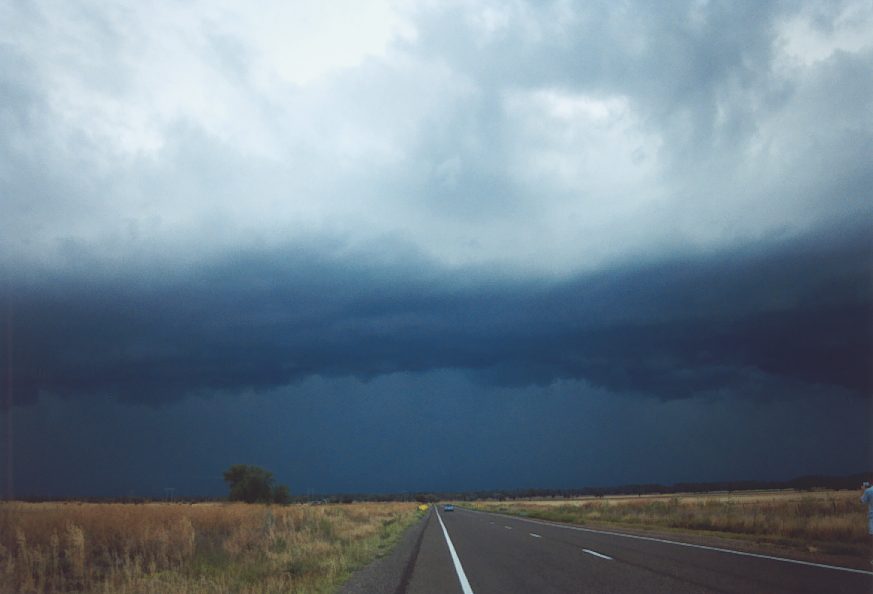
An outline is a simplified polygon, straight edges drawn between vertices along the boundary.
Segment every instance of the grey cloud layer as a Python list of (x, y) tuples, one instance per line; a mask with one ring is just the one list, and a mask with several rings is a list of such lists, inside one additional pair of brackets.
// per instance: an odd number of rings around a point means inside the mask
[[(437, 7), (406, 6), (401, 12), (411, 33), (386, 37), (383, 49), (362, 49), (359, 61), (300, 84), (282, 76), (290, 69), (263, 30), (269, 10), (247, 29), (202, 6), (189, 10), (163, 3), (144, 13), (133, 5), (104, 10), (49, 3), (34, 6), (13, 3), (4, 7), (5, 42), (0, 48), (2, 222), (2, 266), (68, 265), (71, 253), (103, 254), (102, 266), (117, 265), (121, 257), (200, 260), (315, 237), (359, 247), (393, 237), (447, 266), (496, 265), (511, 274), (568, 275), (645, 257), (721, 249), (771, 236), (791, 237), (871, 213), (869, 155), (873, 146), (873, 45), (853, 41), (852, 21), (868, 27), (873, 19), (866, 3), (659, 3), (448, 4)], [(797, 22), (811, 28), (815, 51), (788, 25)]]

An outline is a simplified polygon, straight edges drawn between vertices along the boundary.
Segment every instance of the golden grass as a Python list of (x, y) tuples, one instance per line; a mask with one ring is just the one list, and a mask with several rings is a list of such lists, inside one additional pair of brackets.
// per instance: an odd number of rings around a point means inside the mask
[(415, 503), (371, 503), (313, 506), (277, 506), (209, 503), (203, 504), (156, 503), (148, 504), (31, 503), (0, 503), (0, 592), (40, 593), (45, 592), (191, 593), (220, 592), (260, 593), (265, 592), (331, 592), (350, 572), (388, 550), (403, 530), (421, 515)]
[(782, 491), (767, 492), (678, 495), (626, 496), (569, 500), (493, 502), (474, 502), (473, 508), (578, 524), (608, 524), (642, 528), (663, 528), (674, 530), (696, 531), (738, 538), (754, 542), (780, 545), (806, 552), (845, 555), (868, 561), (870, 552), (870, 542), (867, 530), (866, 507), (859, 503), (860, 491), (818, 491), (810, 492)]

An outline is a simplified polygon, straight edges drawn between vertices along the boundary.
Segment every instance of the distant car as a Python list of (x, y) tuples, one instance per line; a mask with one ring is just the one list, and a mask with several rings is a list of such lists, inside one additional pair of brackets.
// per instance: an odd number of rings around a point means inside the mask
[(446, 512), (450, 512), (454, 511), (454, 505), (450, 504), (446, 504), (445, 506), (444, 504), (444, 511)]

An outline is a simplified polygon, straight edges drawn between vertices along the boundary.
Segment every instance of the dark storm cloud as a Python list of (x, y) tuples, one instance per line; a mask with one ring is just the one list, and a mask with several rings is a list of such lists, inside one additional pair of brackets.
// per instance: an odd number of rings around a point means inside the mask
[(350, 378), (314, 378), (274, 391), (255, 394), (217, 394), (207, 398), (189, 398), (161, 407), (134, 406), (99, 397), (83, 401), (46, 397), (34, 406), (16, 410), (16, 489), (22, 495), (58, 496), (129, 495), (164, 497), (164, 487), (175, 487), (177, 496), (222, 495), (227, 491), (220, 474), (229, 465), (242, 460), (268, 468), (297, 495), (324, 492), (387, 492), (613, 485), (641, 482), (715, 481), (730, 478), (787, 479), (812, 472), (846, 474), (868, 466), (871, 441), (869, 433), (870, 401), (832, 393), (819, 394), (790, 402), (722, 397), (661, 401), (613, 394), (575, 381), (561, 381), (547, 387), (486, 386), (469, 380), (463, 372), (435, 372), (423, 374), (397, 374), (363, 382)]
[(852, 233), (828, 234), (789, 242), (763, 244), (685, 260), (672, 259), (645, 266), (631, 265), (550, 283), (488, 279), (483, 270), (446, 271), (416, 259), (384, 265), (375, 256), (328, 260), (304, 249), (280, 254), (249, 253), (232, 260), (161, 275), (73, 275), (20, 282), (13, 294), (16, 402), (32, 401), (39, 391), (76, 398), (101, 393), (155, 405), (196, 393), (270, 389), (313, 376), (354, 376), (365, 379), (391, 373), (459, 369), (481, 382), (508, 385), (549, 384), (560, 379), (578, 379), (615, 391), (654, 395), (666, 399), (712, 394), (754, 397), (783, 397), (831, 389), (869, 397), (873, 299), (869, 272), (872, 262), (869, 228)]
[(612, 390), (678, 398), (707, 394), (784, 395), (831, 389), (870, 395), (870, 227), (858, 228), (871, 216), (873, 49), (863, 32), (872, 15), (864, 3), (562, 3), (449, 3), (378, 7), (359, 36), (330, 28), (341, 19), (330, 10), (312, 17), (330, 36), (339, 55), (319, 45), (307, 61), (307, 41), (288, 34), (302, 6), (266, 19), (260, 10), (168, 4), (146, 11), (135, 3), (99, 11), (52, 2), (0, 7), (5, 43), (0, 46), (0, 271), (13, 298), (17, 400), (32, 401), (41, 390), (73, 398), (100, 393), (156, 404), (200, 392), (268, 389), (316, 375), (370, 378), (390, 373), (458, 369), (490, 384), (529, 385), (577, 378)]
[(0, 345), (1, 378), (10, 363), (17, 411), (1, 411), (12, 474), (23, 493), (162, 494), (166, 485), (191, 494), (222, 492), (220, 471), (236, 461), (263, 464), (294, 489), (378, 490), (614, 484), (624, 482), (789, 477), (793, 474), (855, 472), (870, 459), (869, 419), (873, 398), (873, 199), (873, 5), (868, 0), (821, 2), (624, 1), (294, 2), (93, 2), (0, 2), (0, 315), (14, 352)]

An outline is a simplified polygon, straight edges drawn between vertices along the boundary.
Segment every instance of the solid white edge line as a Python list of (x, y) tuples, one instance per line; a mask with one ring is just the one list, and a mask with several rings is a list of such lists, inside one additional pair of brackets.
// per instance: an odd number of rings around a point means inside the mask
[(531, 536), (537, 538), (542, 538), (541, 535), (533, 533), (529, 533), (530, 535)]
[(471, 588), (460, 561), (444, 523), (437, 509), (435, 507), (434, 509), (441, 526), (448, 546), (461, 587), (464, 594), (473, 594), (473, 590)]
[[(734, 550), (656, 538), (587, 528), (558, 523), (501, 514), (494, 514), (522, 521), (543, 525), (586, 532), (616, 536), (627, 538), (663, 543), (692, 548), (696, 548), (737, 555), (765, 559), (821, 568), (869, 575), (873, 575), (873, 571), (863, 570), (812, 562), (766, 555)], [(466, 511), (477, 513), (489, 514), (494, 513), (462, 508)]]
[(613, 558), (609, 556), (605, 555), (589, 549), (583, 549), (582, 548), (583, 552), (608, 560), (613, 560)]

